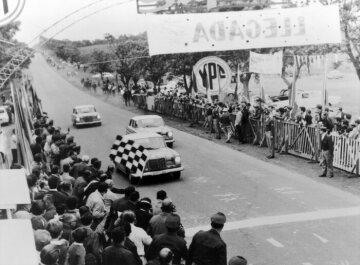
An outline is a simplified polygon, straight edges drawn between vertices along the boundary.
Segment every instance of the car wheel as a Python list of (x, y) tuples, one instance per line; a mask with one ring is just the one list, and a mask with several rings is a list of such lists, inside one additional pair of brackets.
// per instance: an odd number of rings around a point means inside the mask
[(180, 179), (181, 175), (181, 171), (177, 172), (174, 172), (173, 175), (175, 179)]
[(173, 148), (173, 142), (167, 144), (169, 148)]

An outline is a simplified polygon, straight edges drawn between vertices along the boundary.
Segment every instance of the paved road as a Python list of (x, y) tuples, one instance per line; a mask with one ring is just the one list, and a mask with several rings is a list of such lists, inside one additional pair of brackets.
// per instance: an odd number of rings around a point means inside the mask
[[(242, 255), (248, 258), (251, 264), (281, 265), (290, 264), (314, 265), (325, 264), (360, 264), (360, 228), (359, 224), (360, 208), (360, 198), (348, 193), (313, 180), (305, 176), (262, 161), (239, 152), (178, 130), (174, 130), (176, 141), (174, 148), (181, 154), (185, 169), (179, 181), (164, 181), (148, 182), (139, 188), (141, 195), (153, 198), (157, 190), (165, 189), (176, 204), (189, 236), (201, 228), (206, 228), (211, 214), (218, 211), (224, 212), (228, 219), (223, 236), (228, 245), (228, 255)], [(70, 117), (73, 106), (81, 104), (94, 104), (103, 117), (103, 126), (90, 128), (72, 129), (72, 133), (82, 148), (82, 154), (99, 157), (105, 166), (110, 162), (108, 158), (109, 151), (116, 135), (124, 133), (126, 125), (133, 114), (118, 108), (75, 88), (49, 67), (41, 56), (36, 56), (30, 67), (35, 87), (38, 91), (44, 108), (59, 126), (63, 128), (71, 127)], [(115, 175), (114, 180), (117, 186), (125, 186), (129, 183), (123, 176)]]

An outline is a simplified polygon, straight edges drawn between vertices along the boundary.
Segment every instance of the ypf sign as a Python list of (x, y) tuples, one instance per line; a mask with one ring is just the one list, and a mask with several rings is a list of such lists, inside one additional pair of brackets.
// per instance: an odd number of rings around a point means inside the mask
[(0, 27), (4, 26), (9, 23), (16, 19), (19, 16), (23, 9), (25, 4), (25, 0), (0, 0)]
[(223, 60), (217, 57), (213, 56), (209, 56), (202, 59), (197, 62), (193, 69), (196, 77), (198, 92), (206, 94), (208, 92), (209, 94), (216, 95), (223, 91), (229, 87), (231, 82), (231, 70), (227, 63)]

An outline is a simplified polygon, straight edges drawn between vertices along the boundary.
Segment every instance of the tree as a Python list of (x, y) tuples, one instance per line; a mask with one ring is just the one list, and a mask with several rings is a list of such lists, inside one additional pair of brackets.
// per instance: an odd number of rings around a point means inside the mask
[(162, 77), (167, 73), (169, 68), (168, 67), (169, 62), (168, 57), (167, 55), (156, 55), (145, 59), (144, 62), (145, 76), (144, 76), (146, 80), (150, 80), (153, 84), (155, 89), (156, 86), (160, 86)]
[(102, 81), (103, 79), (103, 73), (108, 72), (112, 72), (113, 70), (109, 61), (111, 58), (109, 54), (101, 50), (96, 49), (92, 51), (91, 58), (93, 63), (92, 66), (93, 71), (100, 73), (101, 77)]

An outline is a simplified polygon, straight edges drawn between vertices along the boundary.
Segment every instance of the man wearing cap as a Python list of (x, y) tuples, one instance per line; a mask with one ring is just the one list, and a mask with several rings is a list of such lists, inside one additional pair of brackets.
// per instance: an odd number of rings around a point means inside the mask
[(188, 258), (188, 253), (185, 240), (177, 234), (181, 224), (180, 221), (180, 217), (176, 214), (171, 214), (166, 217), (165, 224), (167, 230), (165, 233), (158, 235), (154, 236), (154, 238), (146, 252), (146, 257), (149, 261), (153, 260), (157, 258), (159, 252), (164, 248), (168, 248), (174, 253), (173, 264), (176, 265), (181, 264), (181, 260), (182, 258), (185, 262)]
[(151, 236), (160, 235), (158, 234), (166, 233), (167, 229), (165, 224), (166, 218), (174, 212), (175, 212), (175, 207), (171, 200), (172, 199), (167, 198), (163, 200), (161, 208), (162, 212), (159, 214), (152, 217), (149, 222), (148, 233)]
[(322, 163), (323, 169), (322, 174), (318, 176), (321, 177), (326, 177), (328, 169), (330, 172), (330, 176), (328, 177), (332, 178), (334, 176), (333, 169), (333, 156), (334, 146), (331, 134), (330, 133), (324, 125), (320, 129), (322, 134), (321, 135), (321, 143), (322, 159), (323, 159)]
[(189, 250), (189, 256), (188, 260), (186, 264), (191, 265), (195, 264), (198, 265), (227, 265), (227, 251), (225, 242), (221, 239), (220, 234), (223, 228), (226, 221), (226, 218), (224, 214), (220, 212), (218, 212), (211, 217), (211, 229), (207, 231), (200, 231), (195, 234), (190, 245)]

